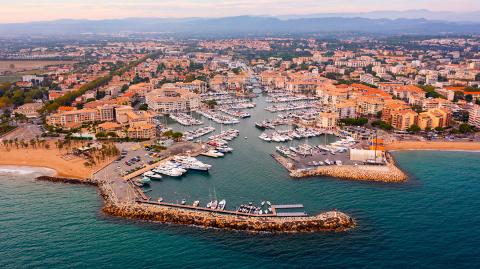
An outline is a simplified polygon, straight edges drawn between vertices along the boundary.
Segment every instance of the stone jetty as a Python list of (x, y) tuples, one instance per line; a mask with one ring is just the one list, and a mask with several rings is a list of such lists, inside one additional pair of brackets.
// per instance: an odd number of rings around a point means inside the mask
[(402, 182), (408, 179), (406, 174), (397, 167), (394, 162), (393, 157), (387, 154), (387, 165), (337, 165), (323, 166), (313, 169), (292, 169), (293, 165), (286, 158), (276, 155), (274, 157), (280, 164), (290, 172), (290, 176), (294, 178), (300, 178), (318, 176), (325, 176), (351, 180), (371, 181), (388, 182)]
[(98, 184), (99, 183), (92, 179), (84, 179), (66, 178), (58, 177), (44, 176), (43, 176), (36, 177), (36, 180), (43, 181), (47, 181), (59, 183), (76, 184), (83, 184), (97, 186)]
[(252, 232), (288, 233), (305, 232), (334, 231), (342, 231), (355, 227), (355, 222), (353, 218), (341, 212), (335, 211), (324, 212), (315, 216), (305, 217), (260, 217), (242, 216), (223, 214), (220, 212), (205, 212), (169, 206), (157, 205), (139, 202), (123, 202), (117, 199), (112, 194), (112, 189), (109, 183), (101, 183), (99, 186), (101, 194), (105, 201), (103, 211), (107, 214), (115, 216), (158, 222), (195, 226), (207, 228), (213, 228)]

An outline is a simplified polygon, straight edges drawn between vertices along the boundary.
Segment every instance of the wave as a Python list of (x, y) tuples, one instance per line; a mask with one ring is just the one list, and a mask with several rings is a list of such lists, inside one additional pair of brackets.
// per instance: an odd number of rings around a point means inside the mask
[(44, 167), (21, 166), (20, 166), (4, 165), (0, 166), (0, 175), (22, 175), (39, 174), (41, 175), (52, 176), (56, 174), (56, 171), (52, 169)]

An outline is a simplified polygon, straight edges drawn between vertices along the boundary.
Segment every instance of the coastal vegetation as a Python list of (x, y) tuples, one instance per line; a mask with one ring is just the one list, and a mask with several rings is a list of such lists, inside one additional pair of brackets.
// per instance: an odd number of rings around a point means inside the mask
[(26, 103), (31, 103), (35, 100), (44, 98), (48, 92), (46, 88), (35, 87), (27, 89), (22, 89), (18, 87), (11, 83), (4, 83), (0, 85), (0, 108), (10, 105), (20, 106)]
[(361, 118), (350, 118), (340, 119), (340, 123), (343, 123), (344, 125), (355, 126), (362, 126), (368, 123), (368, 118), (363, 118), (363, 117)]
[(380, 120), (376, 120), (371, 123), (372, 127), (377, 127), (383, 130), (388, 131), (393, 130), (393, 126), (392, 126), (384, 121)]

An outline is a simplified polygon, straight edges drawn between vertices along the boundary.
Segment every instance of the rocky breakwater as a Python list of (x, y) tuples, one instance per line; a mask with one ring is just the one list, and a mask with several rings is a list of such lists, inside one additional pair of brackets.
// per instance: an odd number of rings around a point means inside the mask
[(291, 171), (290, 176), (296, 178), (316, 176), (326, 176), (344, 179), (356, 180), (388, 182), (402, 182), (407, 180), (407, 175), (396, 166), (392, 158), (388, 157), (388, 161), (386, 165), (357, 165), (325, 166), (307, 170), (295, 170)]
[(241, 216), (230, 214), (215, 212), (208, 212), (182, 208), (138, 202), (120, 202), (110, 195), (110, 190), (107, 184), (100, 184), (101, 193), (105, 200), (105, 204), (103, 210), (106, 214), (128, 218), (167, 223), (213, 228), (253, 232), (287, 233), (304, 232), (333, 231), (343, 231), (355, 226), (355, 221), (349, 216), (341, 212), (335, 211), (325, 212), (315, 216), (307, 217), (271, 217)]
[(97, 186), (98, 184), (99, 183), (92, 179), (84, 179), (66, 178), (58, 177), (44, 176), (40, 176), (36, 178), (36, 180), (43, 181), (47, 181), (59, 183), (77, 184), (81, 184), (92, 185)]

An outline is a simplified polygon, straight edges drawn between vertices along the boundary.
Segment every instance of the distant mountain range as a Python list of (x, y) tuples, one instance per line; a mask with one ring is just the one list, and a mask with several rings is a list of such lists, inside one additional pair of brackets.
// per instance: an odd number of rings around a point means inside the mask
[(386, 18), (387, 19), (420, 19), (444, 21), (470, 23), (480, 23), (480, 11), (462, 12), (436, 11), (432, 11), (423, 9), (418, 9), (414, 10), (396, 11), (390, 10), (355, 13), (325, 13), (301, 15), (297, 15), (279, 16), (279, 18), (286, 19), (311, 18), (340, 17), (348, 17), (353, 18), (357, 17), (361, 18), (378, 19)]
[(194, 36), (217, 35), (255, 35), (278, 34), (343, 33), (396, 34), (407, 34), (430, 35), (449, 33), (456, 34), (480, 34), (480, 23), (466, 23), (419, 19), (390, 19), (347, 17), (282, 18), (251, 16), (237, 16), (239, 17), (169, 19), (159, 18), (134, 18), (110, 20), (62, 20), (43, 22), (0, 24), (0, 35), (75, 35), (83, 33), (92, 33), (96, 34), (107, 33), (133, 32), (138, 33), (169, 33)]

